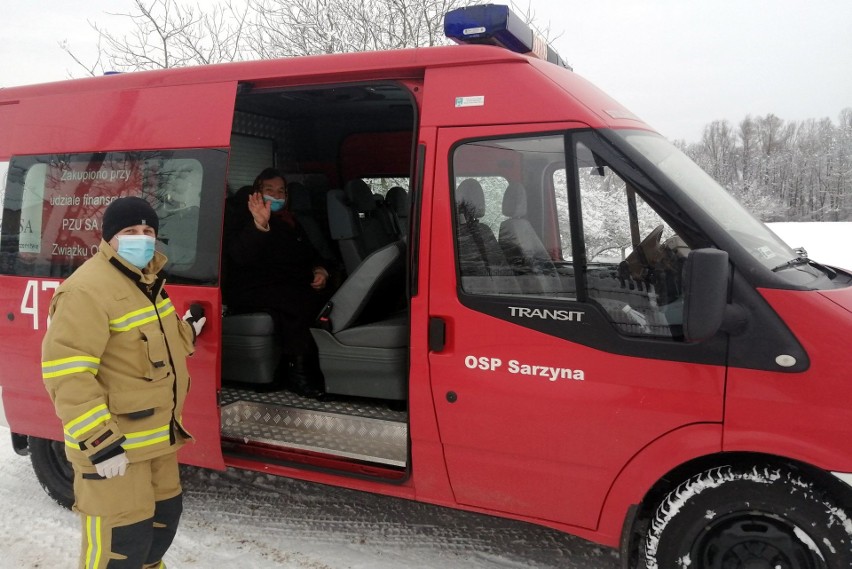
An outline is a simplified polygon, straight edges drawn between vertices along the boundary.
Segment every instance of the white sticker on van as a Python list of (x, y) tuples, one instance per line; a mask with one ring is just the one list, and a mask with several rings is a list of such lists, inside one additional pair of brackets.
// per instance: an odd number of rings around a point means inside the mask
[(469, 107), (480, 106), (484, 106), (484, 95), (479, 96), (475, 96), (455, 97), (455, 108)]

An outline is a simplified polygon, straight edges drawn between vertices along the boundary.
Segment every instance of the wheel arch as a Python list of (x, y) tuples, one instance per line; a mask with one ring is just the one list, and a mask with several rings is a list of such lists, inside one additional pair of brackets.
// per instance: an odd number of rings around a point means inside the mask
[(621, 544), (623, 567), (629, 567), (629, 554), (634, 547), (636, 529), (643, 528), (642, 516), (648, 517), (642, 506), (646, 503), (646, 499), (666, 478), (686, 465), (703, 461), (722, 452), (723, 425), (716, 423), (694, 423), (671, 431), (656, 439), (637, 452), (618, 474), (605, 498), (598, 524), (598, 539), (613, 544)]
[[(716, 451), (690, 457), (664, 471), (667, 461), (661, 461), (658, 453), (668, 448), (670, 443), (682, 442), (682, 435), (693, 437), (702, 432), (691, 429), (681, 430), (666, 435), (678, 434), (664, 443), (663, 447), (650, 450), (659, 440), (645, 449), (628, 464), (613, 485), (607, 498), (601, 518), (600, 530), (604, 530), (606, 522), (619, 527), (619, 521), (611, 514), (614, 508), (623, 508), (624, 515), (620, 521), (621, 540), (620, 545), (623, 568), (633, 568), (638, 554), (638, 545), (650, 519), (660, 502), (681, 483), (698, 474), (712, 468), (722, 466), (770, 465), (792, 469), (838, 498), (847, 507), (852, 509), (852, 488), (824, 469), (787, 457), (767, 453), (739, 451), (735, 452)], [(656, 473), (656, 479), (649, 485), (640, 487), (623, 477), (632, 475), (637, 469)], [(632, 494), (616, 487), (620, 484), (631, 487), (636, 492)], [(631, 502), (615, 504), (614, 500), (620, 496), (622, 500), (632, 495)], [(706, 432), (702, 435), (706, 437), (711, 433)], [(641, 488), (646, 488), (640, 497)], [(690, 441), (691, 445), (695, 447), (695, 441)]]
[(30, 451), (29, 450), (29, 440), (27, 435), (11, 432), (12, 447), (16, 454), (23, 456), (28, 456)]

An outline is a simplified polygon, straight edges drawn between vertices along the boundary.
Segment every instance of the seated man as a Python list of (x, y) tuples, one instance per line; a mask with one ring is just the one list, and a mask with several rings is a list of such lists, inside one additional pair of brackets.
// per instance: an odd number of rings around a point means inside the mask
[(268, 167), (257, 177), (243, 207), (242, 214), (238, 204), (234, 219), (230, 220), (225, 249), (228, 263), (227, 280), (227, 302), (229, 309), (235, 312), (267, 312), (272, 316), (284, 355), (277, 374), (287, 388), (303, 396), (316, 397), (323, 393), (323, 389), (316, 348), (308, 328), (327, 299), (324, 292), (329, 271), (288, 208), (286, 182), (279, 171)]

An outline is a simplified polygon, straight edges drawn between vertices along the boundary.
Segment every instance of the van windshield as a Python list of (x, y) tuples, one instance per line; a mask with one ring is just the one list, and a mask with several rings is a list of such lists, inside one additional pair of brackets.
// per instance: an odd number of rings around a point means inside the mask
[(750, 213), (725, 189), (681, 151), (663, 137), (646, 131), (626, 131), (614, 131), (623, 140), (658, 168), (660, 173), (665, 176), (733, 238), (755, 259), (770, 270), (796, 264), (797, 253)]

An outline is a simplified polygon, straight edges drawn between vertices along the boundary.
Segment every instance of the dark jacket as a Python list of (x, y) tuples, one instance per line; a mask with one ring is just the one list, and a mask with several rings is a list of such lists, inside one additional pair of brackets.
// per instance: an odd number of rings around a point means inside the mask
[(269, 223), (270, 231), (265, 232), (257, 228), (250, 215), (237, 212), (237, 220), (231, 220), (225, 236), (227, 254), (223, 294), (225, 303), (231, 313), (266, 311), (272, 315), (285, 352), (289, 354), (301, 354), (314, 349), (309, 330), (327, 298), (327, 291), (316, 291), (311, 287), (315, 268), (325, 268), (322, 260), (299, 225), (288, 215), (273, 214)]
[(307, 236), (298, 224), (291, 225), (274, 213), (269, 222), (270, 231), (264, 232), (257, 228), (251, 219), (233, 231), (227, 244), (227, 252), (229, 257), (227, 295), (226, 303), (230, 307), (266, 307), (275, 308), (308, 301), (318, 295), (311, 287), (314, 269), (323, 266), (322, 260), (311, 244)]

